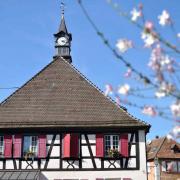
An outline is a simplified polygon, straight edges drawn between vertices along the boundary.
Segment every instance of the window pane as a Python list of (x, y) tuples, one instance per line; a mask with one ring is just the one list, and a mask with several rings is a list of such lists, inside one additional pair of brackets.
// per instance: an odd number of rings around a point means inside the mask
[(164, 161), (162, 161), (162, 171), (165, 172), (166, 170), (166, 162)]
[(31, 152), (32, 152), (36, 155), (37, 155), (38, 141), (38, 137), (36, 136), (32, 136), (31, 139)]
[(173, 172), (177, 172), (177, 161), (173, 161)]
[(25, 136), (24, 139), (23, 152), (24, 153), (25, 153), (29, 152), (30, 148), (30, 136)]
[(167, 162), (167, 170), (170, 172), (177, 172), (177, 162), (175, 161), (169, 161), (171, 162)]
[(119, 136), (115, 135), (113, 135), (113, 149), (117, 149), (118, 151), (119, 143)]
[(0, 136), (0, 156), (3, 156), (4, 154), (4, 137), (2, 136)]
[(108, 153), (111, 148), (110, 139), (110, 135), (106, 135), (105, 138), (105, 155), (108, 156)]

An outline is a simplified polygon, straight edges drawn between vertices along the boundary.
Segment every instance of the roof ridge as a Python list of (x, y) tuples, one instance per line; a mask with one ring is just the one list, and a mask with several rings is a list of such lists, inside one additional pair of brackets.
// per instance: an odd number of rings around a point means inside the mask
[(117, 107), (120, 109), (122, 109), (127, 115), (131, 117), (135, 120), (144, 124), (150, 127), (152, 126), (146, 122), (135, 117), (129, 113), (125, 107), (120, 105), (113, 100), (110, 96), (105, 96), (103, 91), (96, 85), (83, 74), (71, 63), (68, 62), (65, 58), (61, 57), (62, 60), (73, 68), (73, 70), (74, 70), (80, 75), (90, 84), (97, 90), (106, 98)]
[(163, 145), (166, 139), (166, 135), (162, 140), (161, 145), (160, 143), (159, 147), (156, 152), (154, 156), (156, 159), (156, 157)]

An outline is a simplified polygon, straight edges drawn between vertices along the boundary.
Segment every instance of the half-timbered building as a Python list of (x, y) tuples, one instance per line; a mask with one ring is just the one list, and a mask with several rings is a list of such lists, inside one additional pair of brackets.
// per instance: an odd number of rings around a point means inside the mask
[(67, 31), (64, 16), (62, 16), (59, 30), (55, 37), (55, 45), (56, 53), (51, 63), (44, 68), (21, 87), (1, 103), (0, 108), (0, 179), (38, 179), (42, 180), (75, 179), (86, 179), (93, 180), (97, 179), (138, 180), (144, 180), (147, 178), (146, 169), (146, 149), (145, 144), (146, 134), (149, 130), (150, 126), (144, 122), (137, 119), (128, 113), (126, 109), (116, 104), (111, 98), (104, 96), (104, 93), (76, 69), (72, 64), (72, 59), (70, 55), (72, 35)]

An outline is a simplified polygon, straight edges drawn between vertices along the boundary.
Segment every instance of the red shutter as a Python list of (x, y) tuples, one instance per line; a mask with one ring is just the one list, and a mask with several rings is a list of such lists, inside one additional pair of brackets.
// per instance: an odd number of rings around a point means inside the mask
[(12, 157), (12, 135), (4, 135), (4, 156), (5, 158), (9, 158)]
[(46, 135), (39, 135), (38, 138), (38, 157), (41, 158), (45, 158), (47, 154), (46, 149)]
[(121, 155), (125, 157), (128, 157), (129, 156), (128, 149), (128, 134), (121, 134), (120, 137), (120, 149), (121, 147), (120, 151)]
[(104, 135), (102, 134), (96, 134), (96, 157), (104, 157)]
[(69, 134), (64, 134), (63, 137), (63, 157), (65, 158), (69, 158), (70, 156), (70, 143), (71, 135)]
[(20, 158), (21, 157), (22, 143), (22, 135), (18, 134), (16, 135), (14, 135), (14, 142), (13, 153), (13, 157), (16, 158)]
[(77, 157), (75, 158), (79, 157), (79, 135), (77, 134), (71, 134), (71, 140), (70, 138), (71, 144), (70, 148), (71, 156), (72, 157)]

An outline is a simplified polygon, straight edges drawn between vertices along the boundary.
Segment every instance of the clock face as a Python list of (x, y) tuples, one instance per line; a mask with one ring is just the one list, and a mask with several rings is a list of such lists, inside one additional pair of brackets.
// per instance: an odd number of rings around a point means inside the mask
[(58, 39), (58, 44), (61, 45), (65, 45), (67, 42), (67, 38), (63, 37), (62, 37)]

